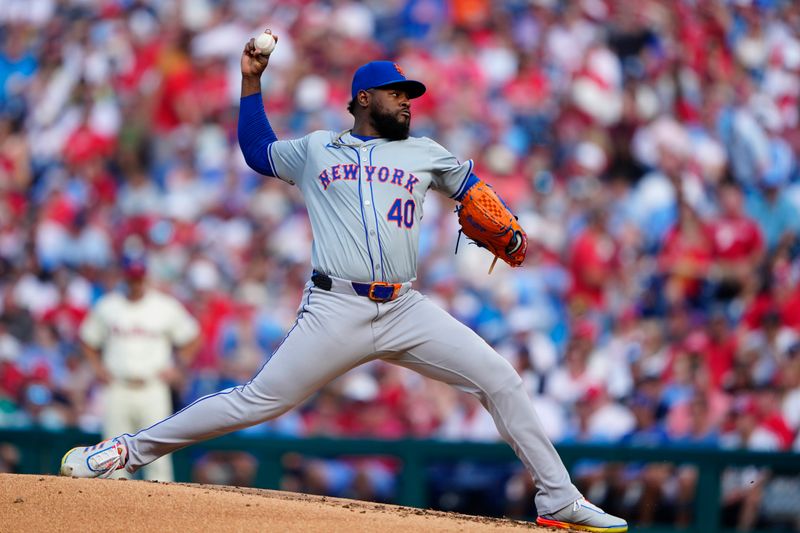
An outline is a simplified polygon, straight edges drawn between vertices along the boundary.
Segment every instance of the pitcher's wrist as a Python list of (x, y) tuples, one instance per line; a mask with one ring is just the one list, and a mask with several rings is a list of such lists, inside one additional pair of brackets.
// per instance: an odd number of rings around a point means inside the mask
[(252, 75), (243, 75), (242, 80), (242, 92), (241, 96), (244, 97), (257, 93), (261, 94), (261, 80), (260, 76)]

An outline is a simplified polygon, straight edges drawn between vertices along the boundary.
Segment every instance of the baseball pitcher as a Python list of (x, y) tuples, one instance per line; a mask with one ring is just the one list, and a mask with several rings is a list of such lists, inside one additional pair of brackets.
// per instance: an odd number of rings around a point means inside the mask
[(62, 460), (61, 474), (83, 477), (106, 476), (120, 467), (133, 472), (162, 456), (189, 445), (277, 417), (300, 403), (322, 386), (357, 365), (378, 358), (450, 384), (477, 397), (492, 416), (499, 431), (531, 473), (538, 490), (535, 499), (539, 524), (606, 532), (627, 532), (627, 523), (587, 502), (573, 485), (563, 464), (544, 432), (520, 378), (511, 365), (476, 334), (411, 287), (416, 275), (419, 233), (425, 195), (430, 189), (460, 202), (459, 221), (465, 234), (514, 267), (523, 263), (527, 241), (514, 216), (488, 186), (473, 174), (473, 161), (461, 162), (432, 139), (409, 137), (413, 101), (427, 90), (421, 82), (408, 79), (396, 63), (375, 60), (360, 67), (353, 76), (349, 109), (354, 118), (353, 128), (343, 132), (317, 131), (295, 140), (278, 140), (267, 119), (262, 102), (260, 78), (270, 60), (249, 41), (241, 56), (242, 86), (238, 131), (240, 146), (248, 164), (258, 172), (299, 188), (304, 197), (313, 231), (312, 272), (301, 299), (296, 322), (268, 362), (249, 383), (203, 397), (176, 414), (134, 434), (123, 434), (90, 448), (74, 448)]

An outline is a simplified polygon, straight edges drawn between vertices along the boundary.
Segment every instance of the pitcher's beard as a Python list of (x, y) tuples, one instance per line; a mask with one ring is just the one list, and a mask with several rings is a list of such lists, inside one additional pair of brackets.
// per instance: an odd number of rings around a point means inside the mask
[(410, 118), (405, 122), (398, 120), (397, 116), (375, 109), (372, 113), (371, 118), (375, 129), (381, 138), (386, 138), (390, 140), (404, 140), (408, 138), (410, 126)]

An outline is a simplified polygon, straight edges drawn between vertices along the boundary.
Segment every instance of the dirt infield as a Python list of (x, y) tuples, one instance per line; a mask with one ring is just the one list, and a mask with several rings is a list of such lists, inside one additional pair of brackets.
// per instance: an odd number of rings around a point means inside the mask
[(169, 484), (139, 481), (59, 478), (54, 476), (1, 474), (0, 479), (0, 533), (80, 531), (211, 531), (215, 533), (235, 531), (306, 532), (343, 533), (364, 532), (392, 533), (467, 532), (551, 532), (555, 530), (517, 521), (491, 519), (349, 500), (257, 489), (189, 484)]

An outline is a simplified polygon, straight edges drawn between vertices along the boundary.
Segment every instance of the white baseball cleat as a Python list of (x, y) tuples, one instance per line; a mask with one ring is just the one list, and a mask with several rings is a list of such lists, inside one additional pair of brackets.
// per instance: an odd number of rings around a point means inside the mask
[(628, 531), (628, 526), (626, 521), (618, 517), (609, 514), (582, 498), (553, 513), (537, 517), (536, 521), (538, 525), (596, 533), (623, 533)]
[(124, 467), (127, 460), (127, 448), (122, 442), (116, 439), (110, 439), (89, 447), (76, 447), (66, 452), (62, 459), (60, 469), (60, 475), (82, 478), (108, 477), (115, 471)]

